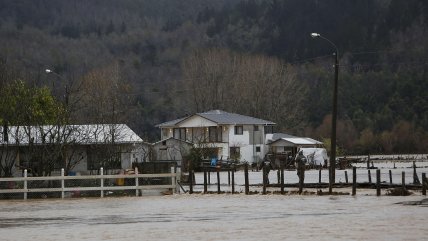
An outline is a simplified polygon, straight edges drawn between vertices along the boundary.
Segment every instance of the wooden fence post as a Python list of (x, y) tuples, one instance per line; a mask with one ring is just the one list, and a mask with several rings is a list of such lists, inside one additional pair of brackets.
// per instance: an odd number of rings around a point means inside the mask
[(332, 168), (332, 164), (330, 164), (329, 169), (329, 192), (330, 196), (332, 194), (333, 186), (333, 180), (332, 176), (333, 176), (332, 172), (336, 170), (333, 170)]
[(62, 168), (61, 171), (61, 178), (62, 176), (61, 183), (61, 190), (62, 188), (61, 194), (61, 198), (64, 199), (64, 186), (65, 188), (64, 181), (64, 168)]
[(211, 185), (211, 181), (210, 178), (211, 180), (210, 176), (211, 178), (211, 173), (209, 169), (208, 171), (208, 185)]
[(181, 167), (177, 166), (176, 169), (176, 174), (177, 180), (176, 178), (177, 193), (180, 193), (181, 181)]
[(304, 170), (305, 166), (301, 167), (303, 166), (299, 164), (298, 166), (299, 170), (301, 176), (299, 176), (299, 194), (302, 194), (303, 190), (304, 182), (305, 168)]
[(171, 173), (174, 174), (175, 174), (175, 175), (171, 177), (171, 185), (173, 186), (172, 191), (173, 194), (176, 193), (176, 188), (177, 184), (176, 179), (175, 167), (173, 165), (171, 168)]
[(422, 173), (422, 195), (426, 195), (427, 183), (426, 173)]
[(208, 193), (207, 192), (207, 172), (204, 168), (204, 194)]
[(277, 172), (277, 184), (280, 184), (281, 180), (281, 176), (280, 169), (278, 169)]
[(321, 163), (320, 165), (319, 172), (319, 183), (321, 183), (322, 167)]
[(376, 184), (377, 192), (377, 196), (380, 196), (381, 195), (381, 191), (380, 184), (381, 180), (380, 180), (381, 178), (380, 171), (378, 168), (376, 171)]
[(26, 178), (27, 180), (27, 169), (25, 169), (24, 172), (24, 178), (25, 178), (23, 187), (24, 191), (24, 200), (27, 200), (27, 195), (28, 189), (27, 182)]
[(345, 171), (345, 180), (348, 185), (348, 174), (346, 170)]
[(282, 161), (280, 165), (281, 171), (280, 169), (281, 173), (281, 194), (285, 194), (284, 189), (284, 164)]
[(193, 170), (189, 170), (189, 178), (188, 176), (189, 184), (189, 194), (193, 194)]
[(354, 165), (353, 170), (353, 180), (352, 191), (352, 195), (355, 196), (356, 194), (356, 188), (357, 182), (356, 184), (357, 180), (356, 168)]
[(370, 184), (372, 183), (371, 174), (370, 168), (368, 171), (368, 180)]
[(402, 175), (402, 194), (404, 197), (406, 189), (405, 186), (405, 173), (403, 170)]
[(266, 193), (267, 179), (266, 174), (267, 176), (267, 171), (266, 166), (263, 166), (262, 170), (263, 180), (262, 178), (263, 182), (263, 186), (262, 193), (264, 196)]
[(235, 192), (235, 177), (234, 173), (235, 175), (235, 170), (233, 169), (231, 174), (232, 176), (232, 194), (236, 193)]
[(134, 174), (136, 175), (135, 180), (135, 195), (138, 196), (139, 196), (139, 179), (137, 175), (139, 174), (138, 167), (135, 167), (134, 170)]
[(220, 188), (220, 173), (218, 169), (217, 170), (217, 192), (219, 195), (221, 191)]
[(231, 174), (229, 169), (228, 171), (228, 184), (230, 187), (231, 183)]
[(101, 167), (100, 170), (100, 177), (101, 175), (100, 184), (101, 189), (100, 191), (100, 195), (102, 199), (104, 196), (104, 189), (103, 191), (104, 185), (104, 179), (102, 178), (103, 174), (103, 167)]
[(389, 170), (389, 175), (390, 183), (392, 186), (392, 170)]
[(244, 166), (244, 171), (245, 187), (245, 194), (248, 195), (249, 193), (249, 185), (248, 170), (248, 163), (245, 163)]

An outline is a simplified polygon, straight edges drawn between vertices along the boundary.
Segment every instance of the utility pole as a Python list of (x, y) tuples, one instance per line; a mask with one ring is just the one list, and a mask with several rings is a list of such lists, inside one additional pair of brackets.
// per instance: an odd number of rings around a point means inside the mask
[(335, 65), (334, 63), (335, 70), (334, 83), (333, 92), (332, 115), (331, 143), (330, 163), (329, 170), (329, 193), (332, 194), (332, 187), (335, 182), (336, 157), (336, 143), (337, 109), (338, 87), (338, 81), (339, 63), (338, 58), (339, 52), (337, 46), (331, 41), (318, 33), (311, 33), (311, 37), (316, 38), (321, 38), (325, 40), (331, 44), (335, 49)]

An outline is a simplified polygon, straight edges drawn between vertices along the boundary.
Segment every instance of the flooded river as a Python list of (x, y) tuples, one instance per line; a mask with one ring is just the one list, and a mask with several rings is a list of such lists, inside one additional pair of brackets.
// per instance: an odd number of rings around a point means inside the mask
[(407, 197), (345, 196), (252, 195), (197, 195), (181, 194), (182, 195), (91, 199), (0, 201), (0, 240), (288, 240), (422, 240), (428, 236), (428, 207), (397, 204), (396, 202), (422, 200), (420, 195)]

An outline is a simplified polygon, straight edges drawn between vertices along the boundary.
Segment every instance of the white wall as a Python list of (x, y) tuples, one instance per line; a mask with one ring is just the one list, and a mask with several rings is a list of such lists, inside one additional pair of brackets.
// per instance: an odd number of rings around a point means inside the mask
[(203, 118), (199, 116), (193, 116), (189, 118), (178, 124), (178, 127), (184, 128), (186, 127), (190, 128), (191, 127), (204, 127), (217, 126), (217, 123), (211, 121), (207, 119)]
[[(229, 133), (228, 131), (229, 141), (229, 147), (234, 147), (232, 146), (240, 147), (241, 161), (244, 162), (248, 162), (252, 163), (257, 161), (258, 160), (254, 158), (254, 156), (258, 156), (262, 160), (266, 151), (265, 148), (266, 148), (264, 144), (260, 144), (254, 145), (250, 144), (250, 133), (253, 129), (253, 125), (244, 125), (243, 135), (235, 135), (235, 125), (231, 125), (228, 127)], [(260, 152), (256, 152), (256, 147), (260, 145)], [(262, 134), (264, 134), (263, 131)], [(226, 151), (229, 152), (229, 150)], [(258, 127), (261, 128), (263, 127)]]
[[(235, 135), (235, 125), (222, 125), (222, 133), (223, 143), (215, 143), (214, 146), (221, 148), (219, 154), (219, 158), (223, 157), (224, 160), (230, 157), (230, 147), (240, 147), (241, 159), (243, 161), (251, 162), (258, 161), (254, 159), (254, 155), (258, 156), (258, 159), (262, 159), (268, 151), (270, 149), (265, 145), (264, 130), (264, 126), (259, 124), (259, 132), (261, 132), (262, 137), (261, 144), (254, 145), (250, 144), (250, 133), (253, 129), (255, 125), (243, 125), (243, 135)], [(179, 124), (177, 128), (192, 128), (194, 131), (189, 131), (188, 135), (191, 135), (193, 133), (194, 136), (198, 136), (202, 135), (202, 128), (213, 126), (218, 126), (217, 124), (204, 118), (197, 116), (193, 116)], [(173, 128), (163, 128), (161, 132), (162, 139), (173, 137)], [(256, 152), (256, 146), (260, 146), (260, 152)], [(197, 140), (193, 140), (194, 143)]]

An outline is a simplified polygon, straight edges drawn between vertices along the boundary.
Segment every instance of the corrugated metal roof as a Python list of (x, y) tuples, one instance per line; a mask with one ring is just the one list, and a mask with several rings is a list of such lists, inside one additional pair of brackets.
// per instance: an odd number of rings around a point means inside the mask
[[(204, 118), (214, 122), (218, 124), (233, 124), (262, 125), (275, 125), (275, 123), (270, 121), (265, 120), (239, 114), (226, 112), (221, 110), (212, 110), (207, 112), (197, 113), (191, 116), (197, 115)], [(162, 123), (157, 125), (157, 127), (172, 127), (192, 116), (186, 117)]]
[[(13, 145), (27, 145), (31, 142), (35, 144), (66, 143), (80, 144), (84, 145), (93, 144), (99, 144), (112, 142), (114, 136), (114, 143), (120, 144), (131, 143), (143, 143), (143, 140), (125, 124), (92, 124), (90, 125), (68, 125), (60, 126), (54, 125), (32, 126), (12, 126), (8, 127), (8, 144)], [(3, 134), (3, 127), (0, 127), (0, 143), (5, 145)]]
[(282, 140), (293, 144), (296, 145), (319, 145), (323, 143), (318, 141), (317, 141), (310, 138), (300, 137), (290, 137), (286, 138), (280, 138), (268, 144), (272, 144), (278, 142)]
[(283, 133), (273, 133), (271, 139), (271, 141), (273, 141), (277, 140), (281, 138), (294, 138), (298, 136), (295, 136)]

